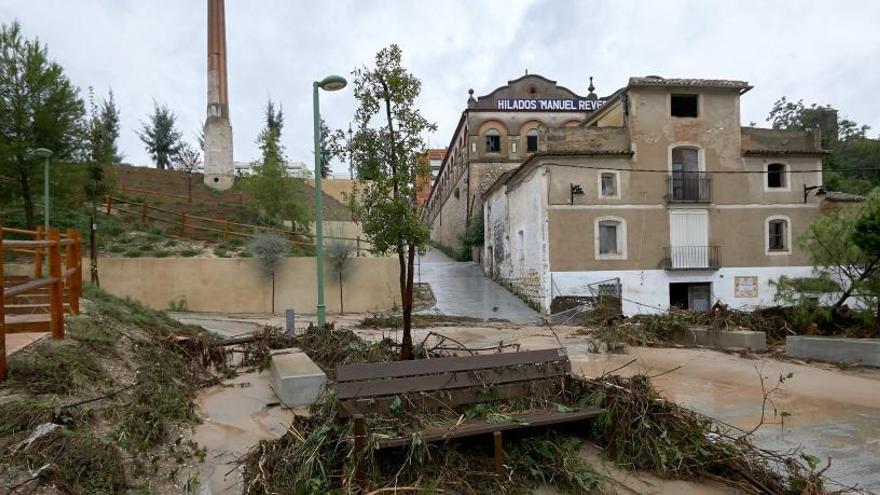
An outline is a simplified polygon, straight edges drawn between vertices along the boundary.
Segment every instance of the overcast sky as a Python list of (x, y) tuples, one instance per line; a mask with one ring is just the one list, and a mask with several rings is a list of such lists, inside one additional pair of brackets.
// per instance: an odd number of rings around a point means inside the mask
[[(872, 126), (871, 137), (880, 133), (880, 2), (742, 1), (700, 1), (438, 0), (432, 1), (226, 0), (230, 108), (236, 161), (251, 161), (259, 156), (254, 141), (262, 125), (262, 113), (267, 97), (282, 103), (285, 113), (284, 144), (291, 159), (312, 162), (311, 82), (333, 72), (348, 75), (355, 66), (370, 62), (376, 51), (393, 42), (402, 46), (406, 66), (424, 82), (420, 104), (423, 114), (440, 126), (428, 144), (445, 148), (466, 102), (468, 87), (481, 96), (527, 70), (552, 79), (583, 95), (591, 75), (601, 97), (626, 84), (628, 76), (655, 74), (668, 77), (742, 78), (756, 87), (742, 99), (742, 121), (762, 124), (772, 103), (782, 95), (837, 107), (847, 117)], [(121, 147), (129, 163), (148, 164), (150, 160), (135, 133), (156, 100), (171, 106), (186, 137), (193, 141), (204, 120), (206, 103), (206, 0), (0, 0), (0, 18), (5, 23), (18, 19), (28, 37), (39, 37), (73, 82), (84, 89), (92, 85), (100, 95), (112, 87), (122, 114)], [(339, 93), (322, 93), (322, 112), (331, 128), (348, 127), (355, 104), (349, 87)], [(336, 173), (347, 171), (337, 164)]]

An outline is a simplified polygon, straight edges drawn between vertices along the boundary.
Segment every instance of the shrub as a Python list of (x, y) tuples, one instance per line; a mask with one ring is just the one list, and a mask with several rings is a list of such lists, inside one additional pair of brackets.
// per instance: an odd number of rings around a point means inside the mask
[(282, 259), (290, 249), (290, 245), (286, 239), (276, 234), (260, 234), (253, 239), (248, 245), (248, 250), (256, 257), (260, 260), (262, 270), (265, 276), (270, 277), (274, 276), (279, 266)]

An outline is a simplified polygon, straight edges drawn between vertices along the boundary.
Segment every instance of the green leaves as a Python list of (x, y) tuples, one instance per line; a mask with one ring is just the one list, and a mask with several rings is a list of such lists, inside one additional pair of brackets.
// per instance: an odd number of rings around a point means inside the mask
[(148, 152), (152, 157), (158, 169), (162, 170), (171, 168), (172, 162), (180, 147), (182, 134), (175, 128), (176, 116), (165, 104), (161, 105), (154, 100), (154, 110), (147, 122), (142, 122), (142, 127), (138, 134)]

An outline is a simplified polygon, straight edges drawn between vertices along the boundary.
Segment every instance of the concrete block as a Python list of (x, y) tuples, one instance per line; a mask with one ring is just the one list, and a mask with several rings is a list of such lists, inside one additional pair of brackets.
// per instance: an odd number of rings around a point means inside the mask
[(837, 337), (803, 336), (788, 336), (786, 339), (785, 352), (788, 356), (798, 358), (813, 359), (830, 362), (850, 364), (858, 364), (875, 367), (880, 367), (880, 339), (864, 339)]
[(686, 345), (696, 345), (729, 349), (730, 348), (738, 348), (761, 351), (767, 348), (765, 332), (761, 332), (744, 330), (715, 330), (704, 327), (692, 327), (687, 331), (683, 332), (675, 337), (675, 343)]
[(272, 351), (270, 361), (270, 368), (272, 376), (272, 384), (276, 394), (281, 402), (290, 407), (311, 405), (316, 402), (323, 392), (326, 386), (327, 380), (325, 373), (303, 352), (296, 348)]

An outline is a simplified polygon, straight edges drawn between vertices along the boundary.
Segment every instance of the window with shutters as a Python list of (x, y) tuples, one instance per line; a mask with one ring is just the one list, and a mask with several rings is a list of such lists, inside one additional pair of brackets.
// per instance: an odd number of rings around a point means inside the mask
[(768, 254), (786, 254), (790, 252), (790, 221), (787, 217), (778, 216), (768, 218), (766, 222), (766, 249)]

